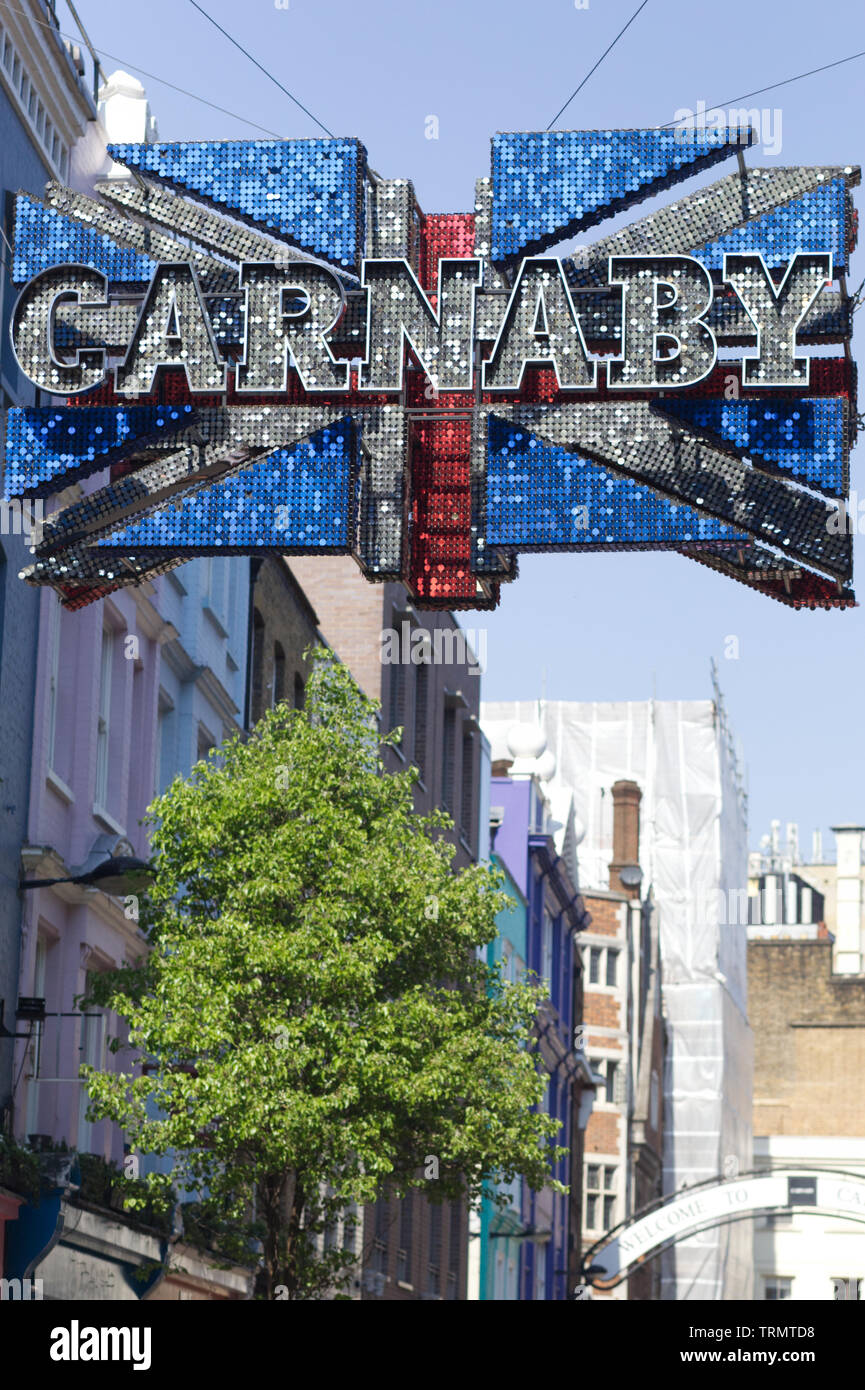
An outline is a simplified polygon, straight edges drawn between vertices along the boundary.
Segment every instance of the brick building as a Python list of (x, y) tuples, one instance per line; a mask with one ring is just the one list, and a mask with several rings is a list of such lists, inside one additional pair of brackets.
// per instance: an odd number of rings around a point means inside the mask
[[(404, 729), (399, 748), (387, 749), (386, 764), (393, 772), (414, 764), (421, 774), (414, 790), (415, 808), (420, 814), (442, 806), (454, 819), (455, 870), (468, 865), (484, 852), (480, 825), (484, 809), (481, 792), (482, 736), (479, 725), (480, 667), (451, 612), (418, 612), (403, 585), (395, 582), (370, 585), (350, 557), (291, 558), (290, 567), (318, 617), (322, 637), (349, 668), (366, 695), (381, 702), (381, 730)], [(388, 1300), (465, 1299), (467, 1260), (467, 1213), (461, 1203), (438, 1205), (428, 1202), (419, 1188), (399, 1202), (385, 1195), (363, 1213), (363, 1298)]]
[[(664, 1025), (662, 1016), (657, 915), (650, 896), (641, 900), (641, 873), (639, 867), (639, 811), (642, 793), (636, 782), (621, 780), (613, 783), (613, 849), (608, 890), (592, 889), (584, 893), (592, 924), (582, 938), (585, 1046), (594, 1073), (601, 1079), (586, 1131), (583, 1179), (583, 1247), (588, 1245), (662, 1195)], [(603, 1297), (658, 1300), (660, 1293), (660, 1269), (654, 1261)]]
[(404, 586), (399, 583), (368, 584), (351, 558), (338, 556), (307, 558), (292, 557), (289, 565), (318, 617), (322, 636), (349, 668), (366, 695), (381, 702), (382, 732), (401, 726), (405, 732), (398, 748), (387, 750), (387, 765), (392, 772), (413, 763), (422, 774), (415, 788), (415, 810), (423, 813), (442, 806), (454, 819), (455, 868), (461, 868), (477, 859), (480, 845), (480, 785), (481, 735), (478, 721), (481, 669), (470, 641), (450, 612), (416, 611)]
[[(843, 952), (824, 919), (824, 898), (817, 888), (802, 890), (808, 879), (827, 888), (834, 878), (859, 880), (862, 831), (857, 828), (840, 827), (839, 864), (822, 864), (819, 877), (797, 861), (795, 835), (786, 855), (779, 852), (775, 827), (763, 854), (752, 856), (752, 924), (748, 929), (749, 1010), (755, 1039), (754, 1132), (755, 1167), (805, 1166), (865, 1175), (865, 972), (850, 970), (856, 939), (851, 929)], [(861, 1224), (800, 1210), (757, 1219), (754, 1224), (756, 1297), (764, 1299), (822, 1300), (865, 1296), (865, 1248)], [(859, 902), (841, 889), (840, 901), (855, 903), (857, 936)], [(856, 838), (851, 855), (846, 840), (852, 828)]]
[(281, 701), (288, 701), (295, 709), (302, 706), (310, 666), (303, 653), (319, 641), (318, 620), (306, 594), (282, 557), (271, 557), (250, 559), (251, 596), (251, 623), (246, 703), (246, 727), (254, 725), (268, 709)]

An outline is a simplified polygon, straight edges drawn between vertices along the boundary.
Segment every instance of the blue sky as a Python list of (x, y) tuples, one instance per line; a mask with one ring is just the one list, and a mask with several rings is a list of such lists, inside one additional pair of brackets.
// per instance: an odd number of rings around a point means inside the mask
[[(709, 661), (715, 658), (731, 719), (743, 748), (749, 777), (751, 841), (755, 845), (773, 817), (797, 821), (806, 848), (813, 828), (865, 818), (865, 749), (860, 721), (865, 703), (865, 615), (862, 608), (842, 613), (794, 613), (676, 555), (525, 556), (495, 615), (465, 615), (465, 624), (488, 629), (487, 699), (530, 698), (582, 699), (696, 698), (710, 694)], [(361, 137), (379, 174), (412, 177), (425, 212), (471, 210), (475, 178), (489, 171), (489, 138), (495, 131), (543, 129), (636, 7), (636, 0), (590, 0), (586, 10), (567, 0), (478, 4), (445, 0), (424, 7), (372, 1), (292, 0), (284, 10), (270, 0), (206, 0), (206, 8), (335, 134)], [(678, 108), (730, 103), (754, 89), (865, 48), (865, 24), (859, 0), (730, 0), (712, 7), (675, 0), (651, 0), (561, 119), (559, 129), (650, 126), (672, 121)], [(153, 0), (145, 7), (113, 0), (78, 0), (78, 9), (96, 47), (125, 61), (104, 60), (106, 68), (139, 65), (283, 136), (312, 136), (318, 128), (184, 0)], [(749, 164), (860, 164), (865, 154), (862, 114), (865, 58), (744, 103), (781, 110), (782, 147), (775, 157), (749, 150)], [(163, 139), (256, 138), (256, 129), (144, 78)], [(865, 275), (865, 254), (853, 258), (851, 288)], [(727, 172), (726, 166), (683, 186), (684, 193)], [(865, 597), (865, 558), (858, 538), (859, 587)], [(439, 139), (424, 136), (429, 115), (438, 117)], [(730, 636), (738, 639), (738, 659), (726, 658)], [(648, 201), (622, 220), (632, 220), (652, 210)], [(853, 488), (865, 489), (854, 454)], [(599, 237), (618, 224), (610, 222), (590, 234)]]

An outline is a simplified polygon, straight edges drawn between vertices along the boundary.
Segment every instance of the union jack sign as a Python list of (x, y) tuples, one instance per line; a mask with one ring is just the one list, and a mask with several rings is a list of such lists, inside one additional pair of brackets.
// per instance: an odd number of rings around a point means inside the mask
[[(115, 171), (88, 195), (51, 183), (41, 201), (22, 193), (16, 199), (14, 279), (23, 286), (10, 328), (19, 366), (51, 403), (7, 412), (6, 504), (62, 500), (34, 534), (28, 582), (51, 585), (73, 609), (202, 554), (352, 553), (369, 580), (403, 579), (420, 608), (492, 608), (523, 551), (673, 550), (793, 607), (845, 607), (853, 604), (848, 462), (856, 425), (851, 299), (844, 280), (855, 237), (855, 167), (748, 168), (743, 157), (752, 133), (738, 128), (554, 132), (495, 135), (489, 176), (477, 181), (473, 212), (424, 215), (409, 181), (376, 176), (359, 141), (336, 139), (110, 146)], [(605, 220), (727, 159), (734, 171), (604, 238), (585, 236)]]

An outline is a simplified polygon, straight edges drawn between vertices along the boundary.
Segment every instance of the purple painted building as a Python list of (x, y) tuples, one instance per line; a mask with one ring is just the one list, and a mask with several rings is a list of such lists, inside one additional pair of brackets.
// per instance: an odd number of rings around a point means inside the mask
[(515, 726), (510, 736), (511, 759), (494, 762), (491, 795), (492, 858), (506, 870), (511, 904), (498, 918), (499, 936), (489, 949), (489, 964), (499, 964), (510, 981), (528, 975), (545, 984), (547, 996), (538, 1009), (535, 1045), (547, 1082), (543, 1108), (562, 1124), (556, 1142), (569, 1151), (555, 1166), (554, 1176), (572, 1189), (569, 1195), (531, 1191), (523, 1181), (510, 1184), (510, 1207), (501, 1210), (485, 1199), (481, 1214), (480, 1298), (564, 1301), (569, 1295), (579, 1237), (580, 1128), (588, 1118), (580, 1097), (591, 1093), (595, 1082), (581, 1046), (575, 1047), (575, 1029), (582, 1019), (582, 979), (576, 936), (590, 921), (578, 889), (576, 846), (578, 838), (571, 797), (553, 806), (546, 783), (556, 767), (540, 731), (528, 726)]

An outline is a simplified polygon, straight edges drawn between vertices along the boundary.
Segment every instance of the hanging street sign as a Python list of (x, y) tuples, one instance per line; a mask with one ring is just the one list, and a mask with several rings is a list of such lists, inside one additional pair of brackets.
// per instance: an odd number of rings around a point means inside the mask
[(725, 1181), (711, 1180), (668, 1196), (611, 1230), (587, 1250), (583, 1258), (584, 1269), (594, 1271), (586, 1280), (607, 1289), (617, 1285), (644, 1262), (675, 1243), (706, 1230), (762, 1212), (788, 1212), (801, 1209), (816, 1215), (827, 1215), (849, 1221), (865, 1222), (865, 1175), (831, 1170), (808, 1170), (783, 1168), (753, 1173)]
[[(34, 507), (63, 492), (63, 505), (40, 520), (24, 579), (53, 586), (73, 609), (202, 554), (352, 553), (369, 580), (402, 579), (421, 608), (492, 608), (523, 551), (673, 550), (793, 607), (845, 607), (853, 604), (848, 461), (857, 423), (847, 268), (855, 237), (855, 168), (746, 168), (749, 128), (551, 132), (495, 135), (490, 176), (477, 182), (472, 213), (423, 214), (409, 180), (379, 178), (357, 139), (111, 145), (118, 175), (101, 181), (91, 196), (49, 183), (42, 201), (22, 192), (16, 199), (13, 279), (22, 286), (11, 320), (12, 343), (20, 369), (53, 403), (7, 412), (5, 506)], [(601, 239), (566, 245), (602, 222), (728, 158), (736, 171)]]

